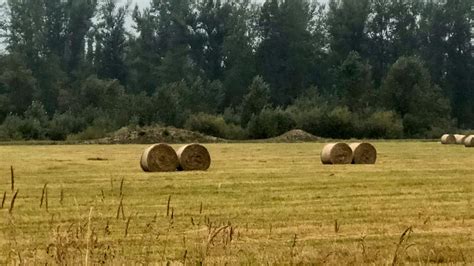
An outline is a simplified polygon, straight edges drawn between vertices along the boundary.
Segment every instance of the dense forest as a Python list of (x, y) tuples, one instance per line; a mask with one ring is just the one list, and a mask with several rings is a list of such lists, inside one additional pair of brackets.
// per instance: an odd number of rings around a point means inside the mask
[[(296, 127), (322, 137), (345, 138), (431, 138), (449, 130), (474, 128), (474, 57), (473, 42), (474, 0), (427, 1), (411, 0), (333, 0), (326, 4), (305, 0), (269, 0), (259, 5), (251, 1), (187, 0), (151, 0), (149, 8), (141, 9), (112, 0), (9, 0), (1, 7), (0, 32), (4, 48), (0, 56), (0, 140), (50, 139), (55, 140), (98, 138), (123, 127), (139, 127), (149, 125), (173, 126), (231, 139), (273, 137)], [(131, 18), (132, 28), (126, 25)]]

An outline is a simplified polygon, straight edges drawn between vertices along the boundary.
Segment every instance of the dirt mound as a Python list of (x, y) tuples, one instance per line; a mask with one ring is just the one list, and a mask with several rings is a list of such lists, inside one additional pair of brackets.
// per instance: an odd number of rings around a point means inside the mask
[(173, 127), (156, 127), (150, 126), (148, 127), (133, 129), (125, 127), (111, 134), (111, 136), (95, 141), (96, 143), (105, 144), (142, 144), (165, 143), (206, 143), (225, 142), (225, 140), (182, 129), (178, 129)]
[(292, 130), (283, 134), (283, 135), (276, 137), (272, 139), (273, 141), (282, 142), (307, 142), (316, 141), (320, 140), (320, 138), (309, 133), (303, 130), (295, 129), (297, 130)]

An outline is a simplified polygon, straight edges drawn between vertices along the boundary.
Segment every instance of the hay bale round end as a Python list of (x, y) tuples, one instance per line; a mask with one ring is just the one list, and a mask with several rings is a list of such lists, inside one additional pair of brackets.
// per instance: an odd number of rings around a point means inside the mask
[(456, 143), (456, 137), (454, 135), (450, 134), (446, 134), (441, 137), (441, 143), (447, 145), (457, 144)]
[(190, 144), (182, 147), (178, 149), (177, 154), (179, 162), (178, 170), (191, 171), (204, 171), (208, 170), (211, 164), (211, 157), (207, 149), (203, 146), (199, 144)]
[(469, 147), (470, 148), (474, 147), (474, 135), (472, 135), (468, 136), (465, 140), (465, 147)]
[(323, 164), (349, 164), (352, 162), (353, 154), (352, 150), (349, 145), (348, 145), (344, 143), (332, 143), (327, 145), (323, 148), (323, 149), (321, 153), (321, 160)]
[(353, 157), (352, 164), (375, 164), (377, 159), (377, 151), (375, 147), (372, 144), (368, 143), (353, 143), (349, 145), (353, 152)]
[(141, 156), (140, 165), (144, 172), (167, 172), (176, 171), (179, 165), (178, 157), (175, 151), (172, 147), (167, 144), (155, 144), (145, 149)]
[(466, 138), (468, 137), (465, 135), (455, 134), (457, 135), (454, 135), (456, 139), (456, 144), (460, 145), (464, 145), (466, 143), (464, 143)]

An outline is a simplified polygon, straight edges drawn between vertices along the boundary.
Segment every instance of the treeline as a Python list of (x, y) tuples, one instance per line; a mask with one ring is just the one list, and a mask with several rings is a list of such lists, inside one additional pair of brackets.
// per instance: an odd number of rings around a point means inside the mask
[[(268, 0), (260, 6), (248, 1), (190, 0), (152, 0), (149, 8), (143, 9), (121, 6), (113, 0), (9, 0), (3, 7), (0, 25), (5, 51), (0, 57), (0, 139), (36, 139), (97, 138), (125, 126), (133, 127), (158, 124), (187, 128), (220, 137), (239, 139), (272, 137), (294, 128), (299, 128), (319, 136), (339, 138), (358, 137), (376, 138), (437, 137), (443, 132), (455, 128), (474, 128), (474, 65), (472, 44), (473, 0), (422, 1), (416, 0), (332, 0), (326, 5), (306, 0)], [(126, 22), (131, 16), (134, 30), (127, 30)]]

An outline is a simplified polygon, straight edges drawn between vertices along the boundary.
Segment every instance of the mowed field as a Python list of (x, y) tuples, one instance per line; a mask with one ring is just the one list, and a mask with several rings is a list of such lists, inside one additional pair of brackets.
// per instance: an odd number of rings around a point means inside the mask
[[(335, 166), (321, 165), (319, 155), (324, 143), (278, 144), (206, 144), (213, 159), (211, 169), (206, 172), (145, 173), (139, 168), (139, 158), (146, 145), (0, 146), (0, 201), (6, 195), (0, 214), (0, 264), (42, 264), (46, 263), (73, 264), (146, 264), (159, 262), (175, 264), (299, 264), (427, 264), (474, 264), (474, 190), (474, 150), (458, 146), (446, 146), (432, 142), (374, 142), (380, 155), (376, 165), (353, 165)], [(10, 166), (14, 168), (14, 189), (18, 194), (13, 207)]]

